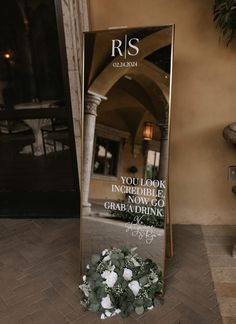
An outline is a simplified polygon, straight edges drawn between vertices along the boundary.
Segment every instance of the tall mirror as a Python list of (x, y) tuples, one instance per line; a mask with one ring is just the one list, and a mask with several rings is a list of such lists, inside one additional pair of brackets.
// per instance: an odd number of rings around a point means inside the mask
[[(123, 254), (131, 252), (146, 260), (151, 260), (159, 267), (159, 280), (163, 282), (163, 276), (165, 256), (165, 237), (167, 206), (168, 164), (170, 113), (170, 96), (173, 41), (173, 26), (120, 29), (84, 33), (84, 111), (82, 205), (82, 268), (84, 273), (88, 268), (92, 257), (96, 256), (99, 264), (99, 255), (109, 259), (116, 248), (121, 258)], [(128, 263), (122, 261), (121, 263), (125, 269)]]

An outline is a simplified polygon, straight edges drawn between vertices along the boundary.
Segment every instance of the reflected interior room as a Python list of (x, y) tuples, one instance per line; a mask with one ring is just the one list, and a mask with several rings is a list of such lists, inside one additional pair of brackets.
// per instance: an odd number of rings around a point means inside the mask
[(55, 6), (53, 0), (10, 0), (1, 5), (0, 16), (0, 153), (0, 200), (2, 217), (51, 217), (77, 217), (79, 212), (78, 194), (79, 190), (71, 107), (68, 89), (67, 64), (63, 58), (64, 45), (63, 35), (59, 35), (58, 28), (59, 24)]

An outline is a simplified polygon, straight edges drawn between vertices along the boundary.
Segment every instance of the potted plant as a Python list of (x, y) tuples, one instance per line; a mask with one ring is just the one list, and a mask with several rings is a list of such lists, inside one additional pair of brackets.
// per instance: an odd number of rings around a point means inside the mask
[(228, 46), (236, 35), (236, 0), (215, 0), (214, 7), (213, 6), (214, 21), (222, 36), (225, 40)]

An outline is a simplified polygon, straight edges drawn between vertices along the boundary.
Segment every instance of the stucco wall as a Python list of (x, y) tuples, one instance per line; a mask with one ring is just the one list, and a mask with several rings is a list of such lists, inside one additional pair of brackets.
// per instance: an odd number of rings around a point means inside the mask
[(174, 0), (90, 0), (90, 18), (92, 30), (124, 25), (129, 27), (172, 23), (176, 24), (175, 50), (171, 124), (170, 188), (171, 214), (174, 223), (227, 224), (236, 224), (236, 199), (231, 192), (231, 187), (236, 183), (227, 181), (227, 170), (229, 165), (236, 165), (236, 149), (227, 144), (222, 137), (222, 130), (224, 126), (236, 120), (236, 44), (227, 49), (223, 43), (219, 43), (218, 34), (212, 21), (212, 0)]

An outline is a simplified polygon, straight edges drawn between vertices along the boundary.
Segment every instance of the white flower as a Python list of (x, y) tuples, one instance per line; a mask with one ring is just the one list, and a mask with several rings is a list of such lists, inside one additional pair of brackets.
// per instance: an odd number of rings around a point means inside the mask
[(108, 250), (109, 249), (106, 249), (102, 251), (102, 256), (105, 256), (107, 254)]
[(122, 311), (120, 309), (116, 309), (115, 312), (117, 314), (118, 314)]
[(101, 305), (104, 309), (111, 309), (112, 307), (111, 300), (109, 294), (107, 294), (107, 296), (102, 298)]
[(85, 284), (81, 284), (83, 285), (79, 285), (79, 288), (83, 291), (85, 296), (88, 297), (89, 297), (89, 290), (87, 285)]
[(86, 267), (86, 269), (90, 269), (90, 265), (88, 264)]
[(133, 276), (132, 270), (131, 270), (127, 268), (125, 268), (123, 273), (123, 277), (126, 281), (130, 281), (132, 278), (132, 274)]
[(109, 277), (110, 273), (110, 271), (106, 270), (101, 274), (101, 276), (102, 278), (107, 279)]
[(135, 267), (141, 266), (140, 265), (140, 263), (136, 260), (134, 259), (136, 258), (132, 257), (131, 260)]
[(118, 278), (118, 276), (116, 272), (112, 271), (105, 270), (101, 275), (102, 279), (103, 278), (107, 280), (104, 282), (109, 288), (113, 288)]
[(138, 281), (134, 280), (135, 281), (131, 281), (128, 285), (128, 286), (131, 290), (135, 296), (137, 296), (141, 287), (140, 286)]
[(102, 312), (101, 317), (101, 319), (105, 319), (106, 317)]
[(106, 280), (106, 283), (109, 288), (113, 288), (118, 278), (118, 276), (116, 272), (112, 271), (109, 276)]
[(110, 261), (111, 259), (109, 255), (108, 255), (104, 257), (103, 260), (104, 261)]
[(105, 313), (106, 317), (111, 317), (112, 315), (112, 313), (110, 311), (106, 310), (105, 309)]
[(114, 271), (115, 270), (115, 266), (114, 265), (109, 268), (110, 271)]
[(155, 279), (154, 277), (153, 283), (155, 283), (159, 280), (157, 276)]
[(83, 276), (83, 280), (85, 283), (86, 279), (86, 275)]
[(149, 307), (146, 308), (149, 310), (151, 310), (155, 307), (153, 305)]

